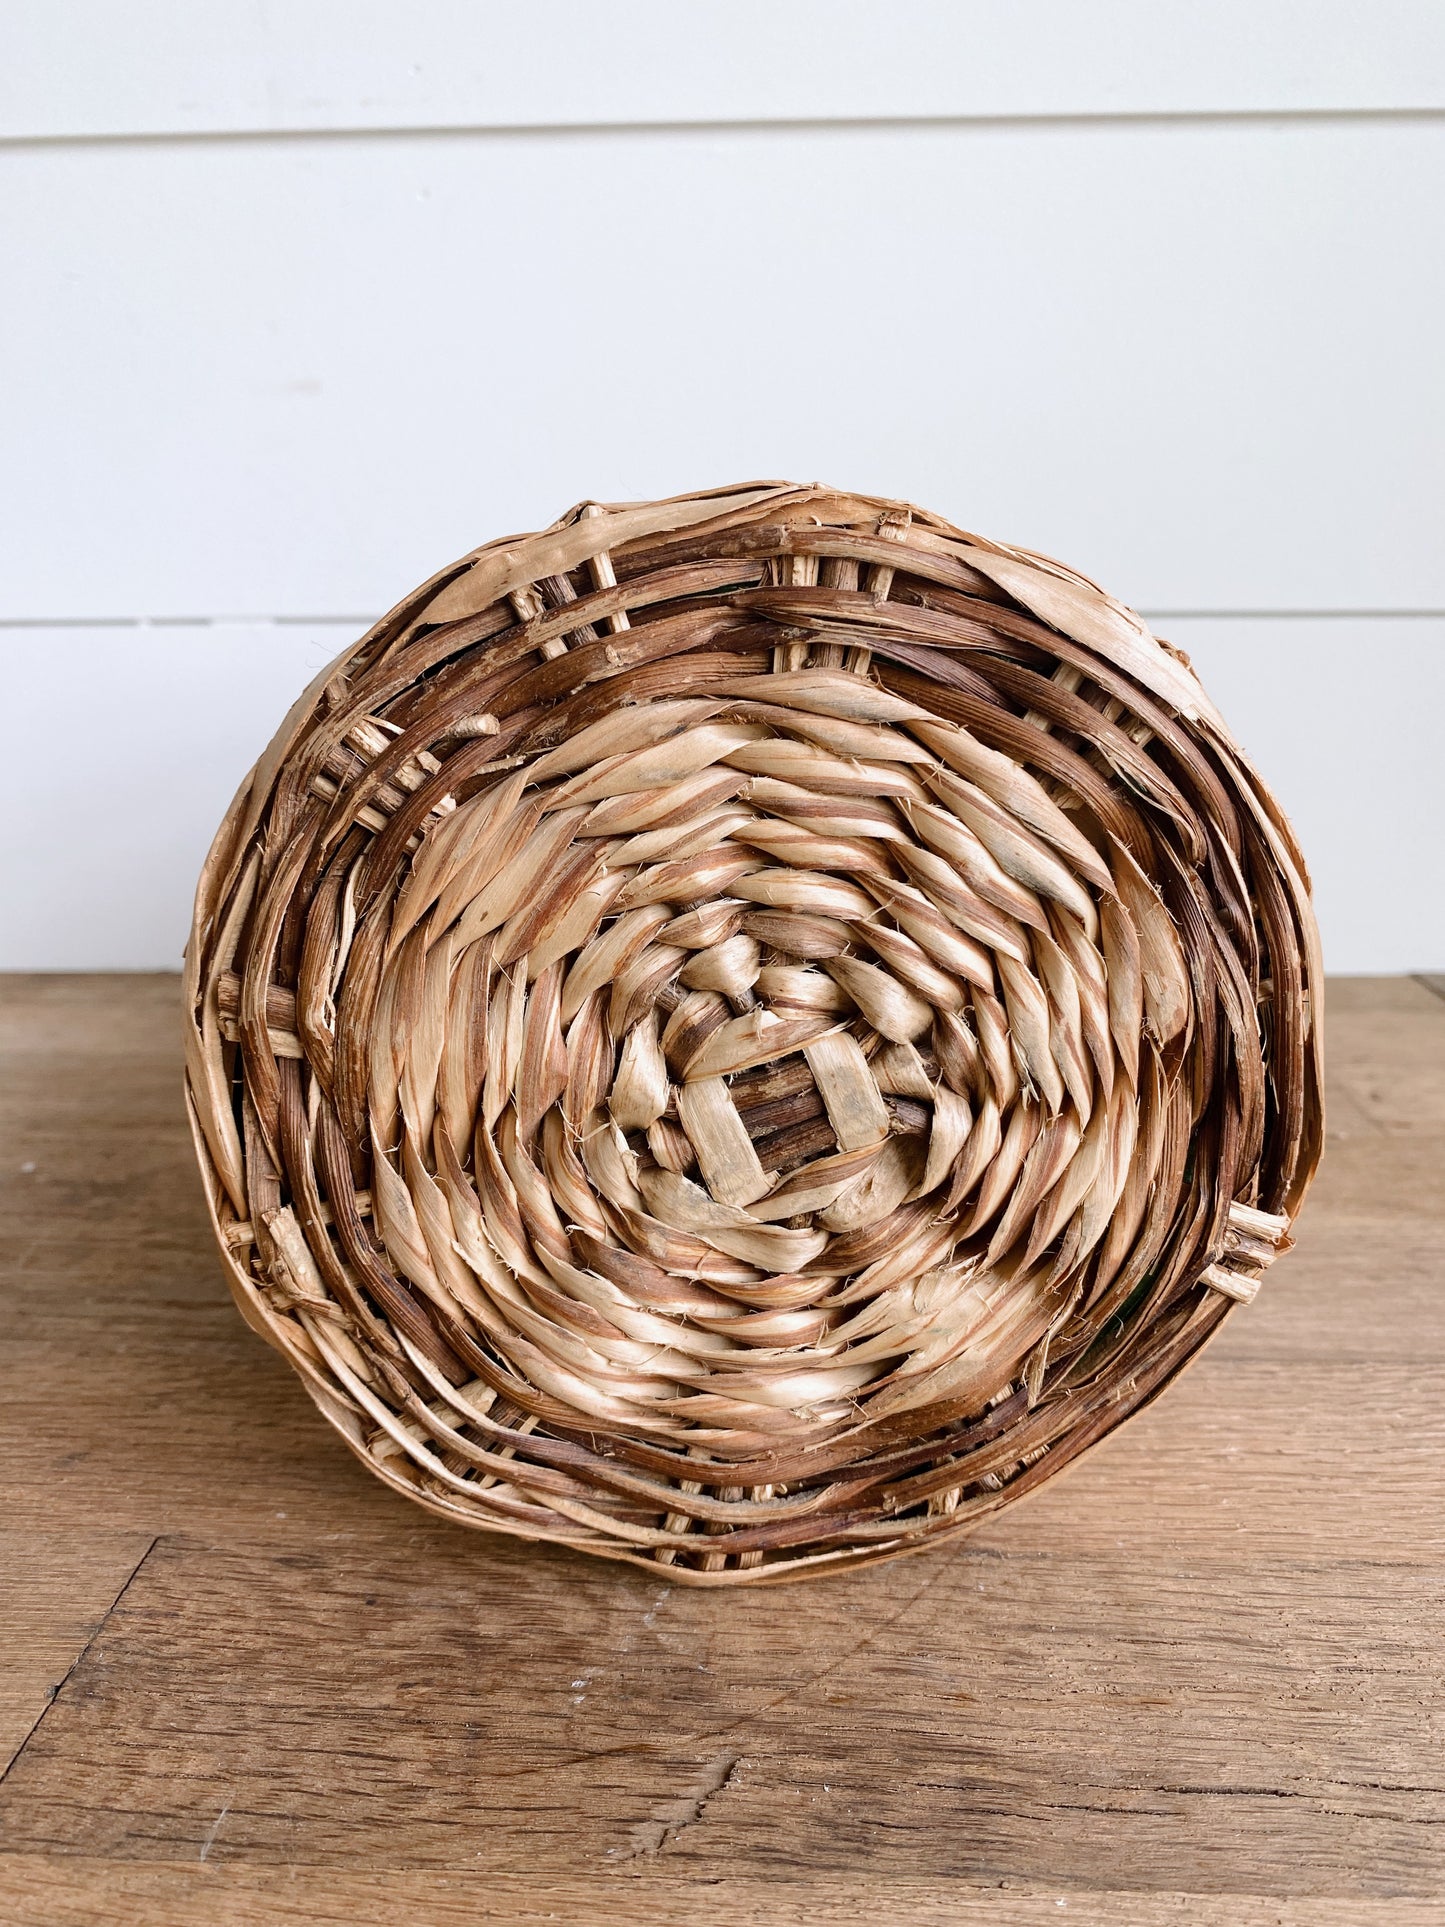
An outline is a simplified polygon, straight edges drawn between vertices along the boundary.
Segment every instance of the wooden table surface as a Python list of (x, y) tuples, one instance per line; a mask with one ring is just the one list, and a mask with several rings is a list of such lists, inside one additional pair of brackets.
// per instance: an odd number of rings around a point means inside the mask
[(212, 1253), (181, 1104), (176, 978), (36, 977), (3, 979), (3, 1400), (0, 1404), (0, 1922), (81, 1923), (841, 1922), (1372, 1923), (1445, 1921), (1445, 1269), (1445, 1001), (1422, 979), (1337, 980), (1330, 986), (1330, 1148), (1295, 1251), (1181, 1382), (1077, 1469), (961, 1546), (858, 1575), (752, 1594), (693, 1593), (640, 1571), (452, 1529), (387, 1492), (343, 1451), (287, 1368), (241, 1326)]

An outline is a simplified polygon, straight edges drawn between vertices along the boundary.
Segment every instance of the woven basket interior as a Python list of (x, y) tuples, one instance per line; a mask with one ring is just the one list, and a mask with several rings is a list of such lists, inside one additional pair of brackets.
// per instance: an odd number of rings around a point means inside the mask
[(292, 1361), (326, 1418), (385, 1481), (448, 1518), (666, 1568), (688, 1584), (758, 1583), (894, 1555), (969, 1529), (1061, 1468), (1164, 1386), (1283, 1251), (1320, 1148), (1318, 952), (1303, 863), (1285, 822), (1182, 658), (1085, 578), (902, 505), (822, 489), (759, 484), (664, 503), (576, 509), (547, 531), (488, 545), (424, 585), (316, 679), (243, 786), (206, 862), (187, 959), (188, 1081), (199, 1156), (233, 1290), (249, 1322)]

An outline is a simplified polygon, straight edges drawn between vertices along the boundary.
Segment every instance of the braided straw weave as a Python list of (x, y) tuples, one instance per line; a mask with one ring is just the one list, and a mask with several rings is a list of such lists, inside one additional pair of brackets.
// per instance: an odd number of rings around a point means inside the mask
[(1068, 1463), (1165, 1385), (1281, 1252), (1320, 1151), (1319, 956), (1302, 861), (1288, 827), (1180, 655), (1083, 577), (905, 506), (816, 487), (756, 484), (657, 504), (577, 508), (544, 532), (487, 545), (426, 583), (311, 684), (238, 794), (203, 870), (187, 963), (188, 1081), (199, 1156), (234, 1292), (249, 1323), (289, 1358), (324, 1414), (382, 1479), (449, 1519), (666, 1568), (689, 1584), (754, 1583), (892, 1556), (967, 1530)]

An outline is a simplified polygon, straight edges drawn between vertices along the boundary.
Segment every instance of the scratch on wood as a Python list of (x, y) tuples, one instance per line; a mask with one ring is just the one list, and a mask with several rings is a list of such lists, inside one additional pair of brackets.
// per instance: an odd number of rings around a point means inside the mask
[(199, 1862), (205, 1862), (222, 1825), (230, 1810), (227, 1804), (220, 1811), (206, 1835), (199, 1852)]
[(644, 1628), (651, 1629), (655, 1624), (659, 1612), (671, 1594), (672, 1588), (664, 1585), (659, 1591), (652, 1606), (643, 1616), (641, 1622)]
[(619, 1855), (619, 1859), (628, 1860), (656, 1855), (683, 1829), (700, 1821), (710, 1801), (734, 1782), (740, 1755), (725, 1749), (708, 1762), (696, 1779), (675, 1799), (663, 1805), (651, 1816), (631, 1829), (629, 1850)]
[[(622, 1756), (652, 1755), (667, 1750), (697, 1745), (722, 1737), (798, 1698), (869, 1651), (897, 1622), (906, 1621), (919, 1601), (945, 1576), (957, 1576), (957, 1565), (939, 1560), (925, 1581), (891, 1613), (880, 1617), (861, 1639), (816, 1671), (766, 1701), (709, 1730), (679, 1737), (675, 1742), (635, 1740), (495, 1769), (490, 1777), (500, 1780), (518, 1779)], [(974, 1551), (969, 1558), (997, 1558), (1001, 1555), (986, 1551)], [(619, 1647), (622, 1652), (630, 1651), (630, 1632)]]

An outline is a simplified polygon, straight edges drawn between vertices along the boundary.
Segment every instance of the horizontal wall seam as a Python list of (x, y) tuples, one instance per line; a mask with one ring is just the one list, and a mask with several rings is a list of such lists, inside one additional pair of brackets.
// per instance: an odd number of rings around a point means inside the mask
[[(367, 614), (271, 614), (236, 614), (148, 616), (62, 616), (0, 617), (0, 631), (113, 629), (143, 632), (174, 629), (245, 626), (274, 627), (338, 627), (363, 633), (380, 618)], [(1445, 621), (1445, 607), (1435, 608), (1267, 608), (1223, 609), (1203, 608), (1143, 609), (1137, 612), (1149, 623), (1176, 621)]]
[(509, 139), (781, 133), (938, 131), (1143, 129), (1326, 124), (1428, 124), (1445, 120), (1444, 104), (1433, 106), (1359, 107), (1293, 107), (922, 115), (751, 117), (671, 120), (496, 123), (443, 122), (401, 125), (353, 123), (323, 127), (292, 126), (200, 129), (120, 130), (83, 133), (0, 133), (0, 149), (245, 144), (272, 141), (342, 141), (439, 138)]

